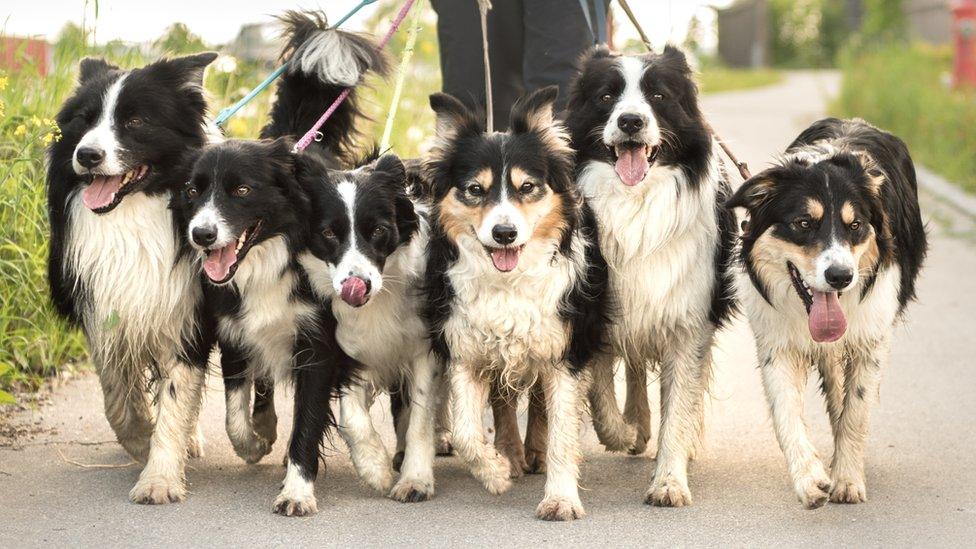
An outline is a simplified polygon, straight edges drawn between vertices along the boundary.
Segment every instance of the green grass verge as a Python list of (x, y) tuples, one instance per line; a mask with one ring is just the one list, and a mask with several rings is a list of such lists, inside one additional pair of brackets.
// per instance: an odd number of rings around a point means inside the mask
[(783, 78), (783, 74), (779, 70), (765, 68), (755, 69), (737, 69), (719, 66), (704, 66), (698, 76), (699, 87), (703, 93), (714, 93), (728, 91), (751, 89), (775, 84), (780, 82)]
[(860, 117), (902, 138), (907, 143), (915, 161), (921, 163), (971, 192), (976, 192), (976, 92), (955, 91), (945, 85), (946, 76), (951, 70), (952, 55), (950, 49), (918, 45), (897, 44), (846, 53), (841, 57), (840, 66), (843, 72), (843, 82), (841, 92), (832, 109), (835, 115), (843, 117)]

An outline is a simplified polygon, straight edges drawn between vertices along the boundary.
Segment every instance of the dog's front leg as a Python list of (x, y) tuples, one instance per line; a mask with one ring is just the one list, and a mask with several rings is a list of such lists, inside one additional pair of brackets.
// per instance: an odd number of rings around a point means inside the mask
[(95, 345), (90, 345), (93, 349), (93, 362), (95, 363), (104, 397), (104, 408), (107, 419), (114, 432), (119, 443), (133, 458), (142, 463), (148, 461), (150, 445), (154, 424), (146, 393), (147, 389), (143, 365), (108, 360), (99, 353)]
[(442, 376), (442, 369), (433, 355), (427, 353), (415, 360), (412, 369), (413, 375), (409, 383), (410, 395), (409, 421), (406, 432), (406, 445), (400, 478), (389, 494), (392, 499), (403, 502), (416, 502), (428, 500), (434, 495), (434, 483), (433, 464), (435, 452), (434, 425)]
[(252, 380), (248, 371), (248, 363), (244, 352), (229, 342), (221, 342), (221, 367), (225, 391), (225, 430), (236, 454), (247, 463), (255, 464), (271, 451), (272, 442), (255, 432), (251, 411), (251, 396)]
[(494, 438), (494, 445), (497, 450), (508, 459), (510, 466), (510, 478), (520, 478), (527, 468), (525, 457), (525, 449), (520, 435), (518, 421), (518, 393), (504, 386), (501, 381), (497, 380), (491, 384), (489, 402), (493, 416), (495, 433)]
[(372, 391), (365, 384), (355, 383), (340, 399), (340, 413), (339, 432), (349, 447), (351, 460), (361, 480), (373, 489), (386, 494), (393, 484), (393, 476), (392, 461), (379, 435), (373, 426), (369, 412)]
[(579, 460), (580, 455), (579, 434), (582, 398), (585, 393), (586, 379), (570, 372), (568, 364), (560, 364), (552, 368), (543, 381), (549, 420), (549, 433), (547, 455), (547, 473), (544, 498), (537, 508), (536, 515), (540, 519), (554, 521), (566, 521), (582, 518), (585, 514), (578, 492)]
[(804, 506), (811, 509), (821, 507), (826, 503), (830, 486), (830, 481), (815, 448), (808, 438), (803, 415), (803, 395), (808, 375), (808, 360), (804, 357), (782, 349), (763, 352), (760, 345), (760, 356), (763, 357), (760, 368), (778, 442), (786, 458), (789, 472), (798, 498)]
[(448, 376), (451, 389), (451, 398), (453, 429), (453, 445), (458, 454), (469, 466), (474, 476), (483, 483), (488, 491), (493, 494), (500, 494), (509, 490), (512, 484), (509, 478), (510, 466), (507, 459), (485, 441), (482, 414), (486, 404), (487, 388), (485, 381), (473, 375), (471, 367), (455, 363), (450, 366)]
[(634, 448), (637, 434), (636, 428), (628, 423), (618, 407), (615, 390), (613, 365), (615, 357), (608, 353), (601, 353), (592, 363), (591, 369), (592, 381), (589, 393), (590, 408), (594, 429), (600, 442), (608, 451), (621, 452)]
[(882, 365), (886, 362), (889, 350), (889, 343), (887, 338), (876, 344), (852, 349), (846, 366), (844, 392), (844, 403), (835, 437), (835, 447), (831, 470), (832, 488), (829, 500), (838, 503), (859, 503), (866, 501), (866, 489), (864, 475), (864, 451), (868, 429), (870, 410), (878, 399)]
[(174, 358), (160, 368), (162, 376), (158, 383), (156, 424), (152, 436), (148, 460), (136, 484), (130, 492), (130, 499), (136, 503), (157, 504), (182, 501), (187, 493), (184, 480), (184, 469), (189, 441), (200, 406), (206, 370), (202, 367), (191, 365)]

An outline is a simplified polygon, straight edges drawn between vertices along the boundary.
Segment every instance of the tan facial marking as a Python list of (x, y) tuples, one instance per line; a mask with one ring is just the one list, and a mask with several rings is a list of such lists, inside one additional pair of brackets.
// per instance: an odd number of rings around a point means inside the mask
[(812, 198), (807, 198), (807, 211), (811, 218), (815, 220), (819, 220), (823, 218), (824, 210), (823, 204), (819, 201)]
[[(538, 219), (533, 237), (538, 239), (549, 240), (557, 240), (568, 227), (565, 212), (564, 196), (549, 192), (545, 199), (527, 205), (523, 210), (527, 216), (532, 216)], [(528, 218), (532, 224), (532, 218)]]
[(869, 226), (869, 234), (867, 239), (861, 243), (852, 247), (852, 253), (863, 276), (865, 272), (875, 270), (880, 258), (880, 253), (874, 228)]
[(855, 211), (852, 204), (849, 202), (845, 202), (841, 209), (841, 216), (842, 220), (845, 225), (850, 225), (855, 219)]
[(518, 167), (512, 167), (510, 170), (510, 175), (514, 188), (517, 189), (530, 178), (529, 174), (525, 172), (525, 171)]
[(776, 280), (781, 280), (784, 276), (788, 276), (786, 264), (788, 261), (794, 264), (802, 274), (814, 273), (816, 257), (823, 251), (819, 246), (803, 247), (783, 240), (775, 236), (771, 227), (759, 237), (754, 244), (750, 254), (751, 263), (758, 277), (767, 284)]
[(439, 204), (438, 220), (445, 233), (452, 241), (457, 242), (462, 234), (472, 234), (475, 227), (480, 226), (487, 209), (480, 207), (470, 207), (457, 199), (456, 190), (452, 190)]
[(493, 174), (490, 168), (484, 168), (475, 175), (474, 180), (483, 187), (485, 191), (489, 190), (493, 184), (494, 179)]

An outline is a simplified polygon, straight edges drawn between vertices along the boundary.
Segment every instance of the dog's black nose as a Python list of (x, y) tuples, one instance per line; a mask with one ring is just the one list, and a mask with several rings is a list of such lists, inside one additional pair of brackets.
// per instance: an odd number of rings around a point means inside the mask
[(492, 237), (498, 244), (506, 245), (510, 244), (516, 240), (517, 236), (517, 230), (514, 225), (504, 224), (496, 225), (492, 228)]
[(204, 247), (212, 245), (217, 240), (217, 231), (216, 226), (206, 225), (204, 226), (197, 226), (192, 229), (191, 234), (193, 241), (197, 244)]
[(617, 124), (619, 128), (628, 135), (632, 135), (637, 133), (644, 127), (645, 123), (643, 117), (639, 115), (630, 113), (620, 114)]
[(81, 166), (91, 169), (101, 164), (105, 157), (105, 152), (101, 149), (90, 147), (81, 147), (76, 152), (76, 159)]
[(825, 272), (825, 279), (829, 285), (836, 289), (841, 290), (847, 287), (853, 279), (853, 271), (851, 268), (840, 266), (829, 266)]

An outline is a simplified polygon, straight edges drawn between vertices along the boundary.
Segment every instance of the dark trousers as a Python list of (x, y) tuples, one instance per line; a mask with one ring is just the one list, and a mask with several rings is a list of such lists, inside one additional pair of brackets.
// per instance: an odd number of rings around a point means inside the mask
[[(504, 131), (508, 126), (510, 108), (520, 95), (551, 85), (559, 86), (560, 92), (555, 111), (561, 112), (566, 103), (569, 83), (577, 72), (577, 62), (585, 50), (595, 42), (578, 0), (493, 0), (493, 9), (488, 12), (488, 39), (491, 70), (495, 130)], [(481, 29), (477, 0), (431, 0), (438, 15), (438, 32), (443, 91), (473, 105), (485, 106), (485, 88)]]

